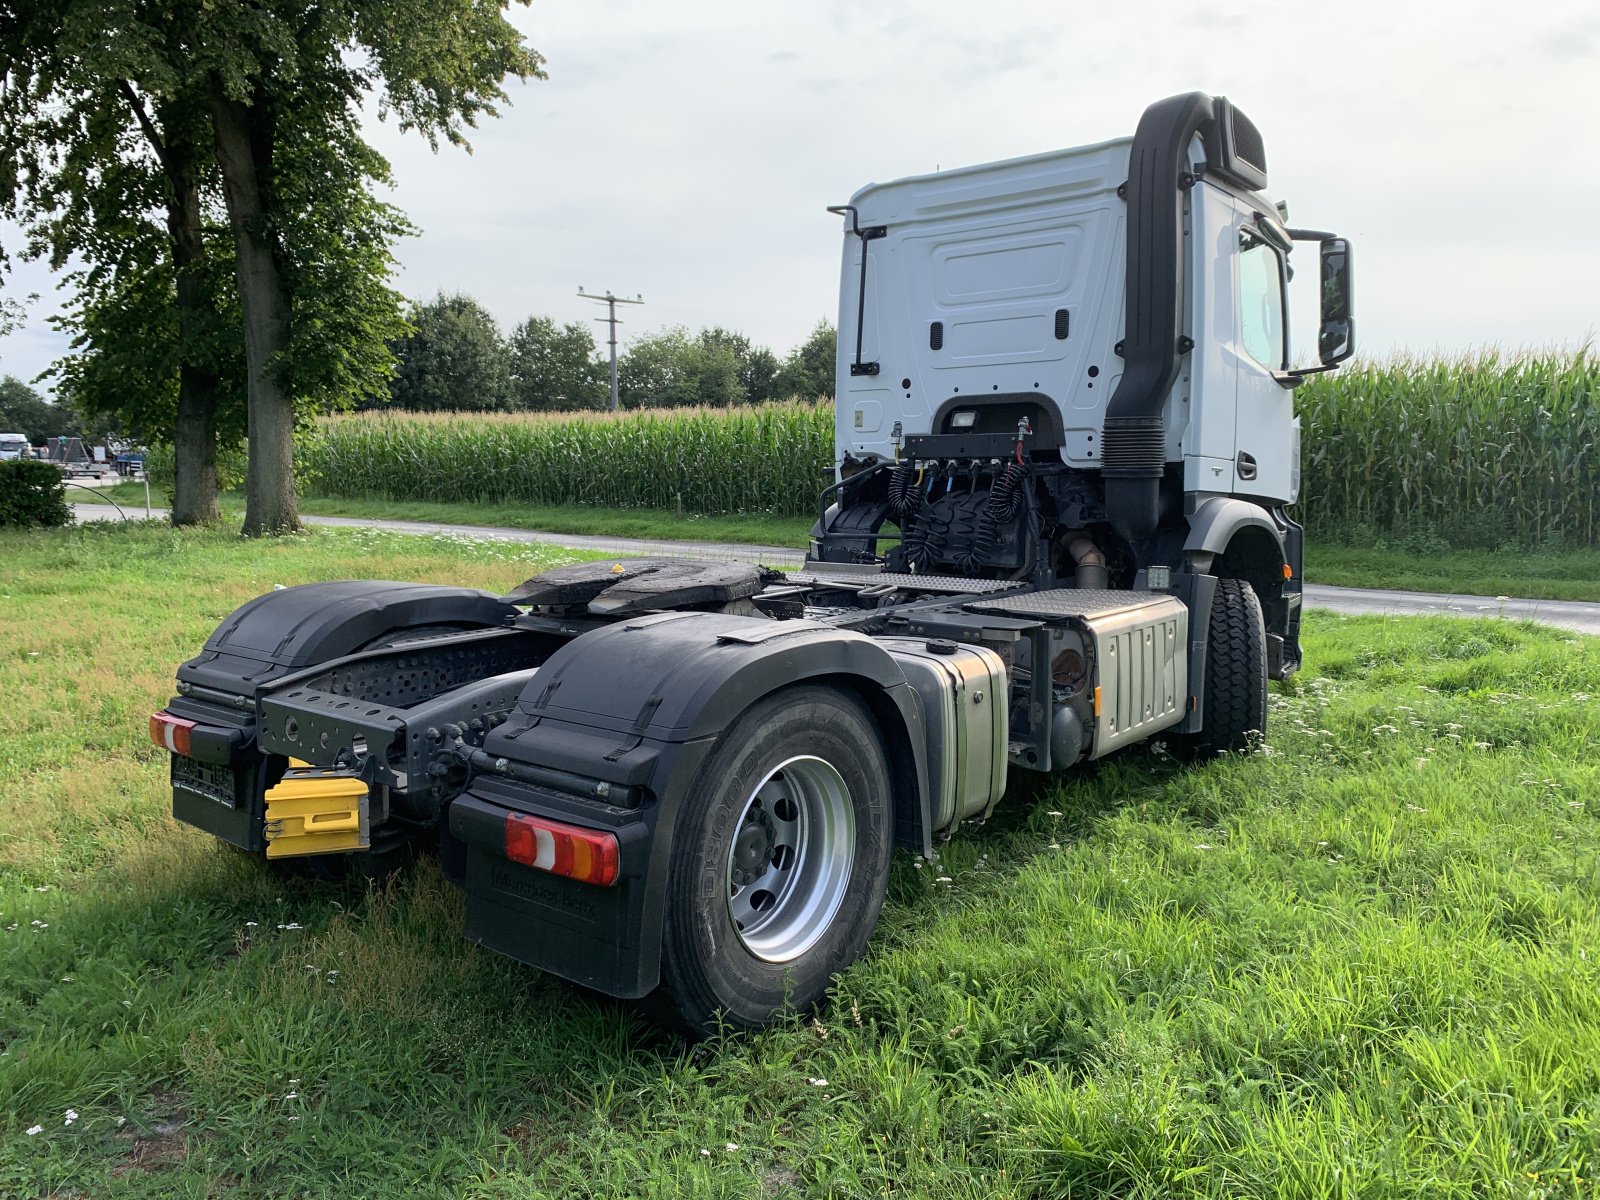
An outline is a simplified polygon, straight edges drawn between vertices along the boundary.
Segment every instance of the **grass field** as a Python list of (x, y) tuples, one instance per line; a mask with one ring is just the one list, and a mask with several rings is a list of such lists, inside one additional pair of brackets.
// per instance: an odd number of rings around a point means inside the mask
[(1575, 1197), (1592, 1195), (1600, 1158), (1600, 721), (1600, 641), (1506, 622), (1309, 617), (1306, 673), (1276, 692), (1266, 748), (1186, 770), (1145, 749), (1051, 785), (1017, 780), (996, 819), (949, 842), (931, 864), (898, 855), (884, 918), (868, 958), (845, 975), (824, 1017), (686, 1051), (621, 1009), (463, 944), (460, 898), (425, 860), (385, 885), (315, 885), (278, 876), (169, 821), (163, 759), (145, 740), (145, 715), (168, 696), (171, 670), (235, 604), (273, 586), (356, 574), (507, 586), (558, 558), (543, 549), (337, 530), (269, 544), (143, 527), (0, 536), (0, 1196), (294, 1196)]
[(1421, 554), (1395, 549), (1320, 543), (1308, 537), (1305, 552), (1305, 575), (1310, 582), (1351, 587), (1383, 588), (1496, 597), (1500, 595), (1538, 599), (1600, 601), (1600, 549), (1541, 550), (1518, 554), (1483, 550), (1446, 550)]

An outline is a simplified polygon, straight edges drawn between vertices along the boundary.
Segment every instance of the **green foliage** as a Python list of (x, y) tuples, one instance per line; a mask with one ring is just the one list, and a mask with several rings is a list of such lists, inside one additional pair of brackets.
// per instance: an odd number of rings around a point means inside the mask
[(1436, 549), (1427, 553), (1376, 546), (1372, 537), (1357, 542), (1356, 536), (1340, 530), (1341, 540), (1311, 538), (1305, 546), (1305, 576), (1308, 582), (1354, 587), (1383, 588), (1484, 597), (1513, 596), (1532, 599), (1600, 601), (1600, 548), (1567, 547), (1557, 550), (1546, 547), (1509, 554), (1490, 549)]
[(283, 236), (285, 277), (292, 302), (289, 346), (280, 365), (300, 415), (345, 410), (388, 388), (396, 367), (392, 345), (409, 332), (401, 295), (389, 285), (395, 263), (391, 249), (394, 242), (417, 231), (396, 207), (376, 198), (375, 189), (393, 185), (388, 162), (362, 140), (354, 114), (345, 113), (338, 120), (282, 122), (277, 157), (281, 180), (277, 192)]
[[(218, 448), (216, 467), (219, 493), (228, 493), (243, 488), (247, 469), (246, 446), (242, 442)], [(175, 480), (173, 447), (167, 444), (154, 443), (145, 450), (145, 472), (152, 487), (161, 490), (170, 505)]]
[(931, 863), (898, 852), (881, 924), (866, 958), (843, 973), (824, 1014), (685, 1051), (631, 1011), (464, 943), (461, 898), (427, 857), (387, 884), (326, 885), (288, 878), (171, 821), (165, 757), (147, 743), (145, 716), (171, 696), (171, 673), (235, 606), (271, 586), (345, 577), (416, 578), (503, 590), (561, 558), (544, 547), (322, 530), (270, 546), (217, 534), (120, 527), (0, 535), (0, 690), (9, 701), (0, 756), (0, 1192), (22, 1196), (328, 1195), (344, 1179), (363, 1195), (994, 1198), (1577, 1200), (1591, 1196), (1600, 1147), (1600, 828), (1592, 798), (1600, 792), (1600, 641), (1508, 622), (1307, 616), (1307, 674), (1275, 688), (1266, 749), (1185, 768), (1136, 748), (1075, 774), (1039, 780), (1020, 772), (989, 822), (960, 830)]
[(1493, 352), (1458, 358), (1406, 358), (1354, 365), (1311, 380), (1294, 395), (1302, 426), (1302, 519), (1315, 536), (1382, 540), (1397, 549), (1425, 552), (1443, 542), (1459, 547), (1516, 547), (1561, 544), (1600, 546), (1600, 360), (1588, 346), (1576, 350), (1509, 357)]
[[(25, 303), (9, 297), (0, 297), (0, 338), (7, 337), (23, 325), (27, 316), (27, 307)], [(2, 248), (0, 251), (0, 267), (3, 267), (5, 260)], [(29, 294), (28, 301), (38, 300), (37, 294)]]
[[(119, 0), (46, 0), (5, 11), (6, 83), (0, 94), (0, 211), (27, 226), (28, 251), (73, 267), (77, 294), (63, 322), (76, 339), (62, 382), (90, 412), (118, 411), (135, 433), (173, 441), (179, 411), (185, 412), (182, 462), (197, 462), (190, 439), (209, 445), (213, 421), (226, 442), (237, 438), (247, 391), (254, 448), (247, 525), (254, 533), (293, 529), (289, 439), (295, 409), (329, 412), (384, 389), (393, 364), (387, 344), (404, 331), (399, 298), (388, 286), (392, 240), (410, 230), (396, 209), (374, 198), (373, 187), (389, 182), (388, 165), (361, 137), (362, 100), (377, 91), (381, 112), (437, 141), (465, 144), (465, 133), (506, 98), (503, 79), (539, 77), (541, 60), (505, 18), (501, 0), (451, 0), (396, 6), (345, 0), (269, 0), (251, 5), (192, 3), (130, 6)], [(219, 346), (211, 336), (218, 321), (230, 332)], [(228, 279), (234, 254), (243, 267)]]
[(441, 294), (432, 301), (414, 307), (408, 315), (410, 331), (393, 345), (399, 364), (389, 388), (392, 406), (415, 411), (487, 411), (506, 408), (510, 393), (510, 352), (495, 321), (486, 309), (465, 294)]
[(72, 513), (66, 500), (62, 472), (51, 463), (35, 460), (0, 460), (0, 527), (61, 526), (72, 522)]
[(577, 322), (559, 325), (549, 317), (533, 316), (517, 327), (509, 338), (510, 370), (509, 408), (531, 411), (567, 411), (604, 408), (609, 398), (608, 366), (597, 360), (594, 337), (587, 327)]
[(758, 403), (779, 397), (774, 390), (780, 364), (771, 351), (753, 344), (747, 335), (719, 327), (701, 330), (694, 341), (699, 354), (721, 357), (731, 355), (740, 398), (746, 403)]
[(688, 409), (637, 414), (590, 414), (542, 418), (508, 415), (465, 418), (366, 414), (327, 421), (316, 444), (302, 446), (299, 459), (316, 489), (327, 496), (493, 503), (581, 504), (616, 508), (652, 508), (706, 514), (757, 513), (800, 517), (814, 512), (825, 466), (832, 459), (833, 425), (831, 406), (783, 403), (726, 410)]
[(7, 375), (0, 379), (0, 432), (25, 434), (33, 444), (40, 444), (49, 438), (77, 434), (79, 423), (74, 413), (47, 401), (34, 390), (13, 376)]
[(824, 319), (817, 324), (806, 340), (786, 357), (773, 384), (772, 395), (811, 401), (833, 397), (836, 384), (836, 331), (832, 323)]
[(619, 402), (623, 408), (678, 408), (700, 405), (728, 407), (744, 400), (739, 381), (739, 361), (733, 345), (706, 332), (694, 338), (681, 326), (637, 338), (619, 358)]

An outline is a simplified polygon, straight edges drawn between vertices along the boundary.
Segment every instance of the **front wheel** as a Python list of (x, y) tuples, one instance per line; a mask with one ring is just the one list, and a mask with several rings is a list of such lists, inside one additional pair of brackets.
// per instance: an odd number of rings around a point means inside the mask
[(1205, 672), (1203, 728), (1199, 732), (1176, 739), (1176, 748), (1190, 757), (1199, 758), (1247, 749), (1252, 733), (1258, 738), (1265, 735), (1267, 712), (1267, 661), (1265, 624), (1260, 602), (1253, 588), (1243, 580), (1219, 578), (1210, 614)]
[(721, 737), (684, 804), (673, 839), (663, 946), (663, 983), (651, 1006), (657, 1018), (695, 1036), (719, 1027), (758, 1028), (787, 1008), (806, 1012), (820, 1003), (832, 978), (862, 954), (883, 903), (891, 846), (891, 794), (881, 737), (867, 708), (850, 693), (829, 687), (798, 686), (770, 696), (742, 715)]

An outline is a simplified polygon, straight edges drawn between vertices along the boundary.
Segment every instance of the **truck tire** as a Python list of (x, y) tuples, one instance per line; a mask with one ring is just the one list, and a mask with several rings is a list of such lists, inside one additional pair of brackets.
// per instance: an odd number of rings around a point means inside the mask
[(652, 1017), (694, 1038), (721, 1028), (757, 1029), (785, 1008), (805, 1012), (819, 1005), (832, 979), (864, 951), (884, 901), (891, 848), (891, 791), (883, 743), (869, 711), (852, 694), (826, 686), (797, 686), (769, 696), (744, 713), (723, 733), (684, 803), (674, 834), (664, 918), (662, 987), (646, 1002)]
[(1178, 739), (1176, 748), (1190, 758), (1201, 759), (1220, 753), (1245, 750), (1252, 734), (1265, 735), (1267, 712), (1267, 659), (1264, 617), (1257, 594), (1245, 580), (1219, 578), (1210, 614), (1204, 686), (1204, 724), (1200, 732)]

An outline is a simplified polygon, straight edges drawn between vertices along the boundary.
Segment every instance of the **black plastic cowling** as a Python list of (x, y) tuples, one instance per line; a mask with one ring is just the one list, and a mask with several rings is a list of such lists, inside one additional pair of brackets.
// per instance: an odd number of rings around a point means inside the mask
[(1185, 263), (1182, 223), (1182, 191), (1191, 140), (1213, 122), (1217, 103), (1205, 93), (1192, 92), (1157, 102), (1144, 111), (1131, 150), (1127, 185), (1126, 322), (1122, 351), (1126, 367), (1108, 406), (1104, 423), (1101, 467), (1108, 520), (1124, 538), (1134, 542), (1152, 534), (1159, 523), (1159, 485), (1165, 469), (1163, 406), (1174, 381), (1181, 352)]

